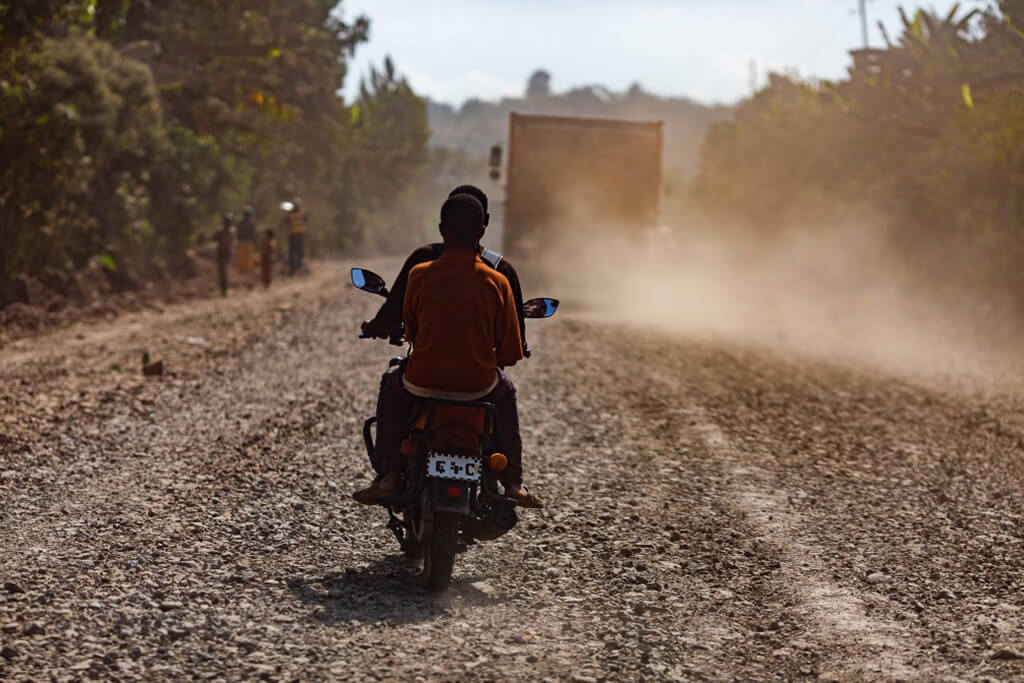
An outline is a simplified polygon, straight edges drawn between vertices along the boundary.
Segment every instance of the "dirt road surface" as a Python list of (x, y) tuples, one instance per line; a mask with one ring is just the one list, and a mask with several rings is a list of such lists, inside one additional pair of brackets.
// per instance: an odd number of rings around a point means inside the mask
[[(1021, 394), (942, 385), (730, 342), (669, 335), (575, 316), (570, 305), (553, 320), (530, 322), (534, 358), (512, 371), (519, 387), (529, 483), (551, 503), (544, 511), (527, 511), (512, 534), (458, 556), (454, 586), (442, 597), (425, 593), (384, 527), (384, 512), (357, 505), (347, 495), (368, 476), (358, 433), (391, 347), (356, 339), (357, 324), (380, 301), (349, 288), (342, 267), (322, 265), (312, 277), (262, 291), (180, 305), (14, 343), (0, 353), (0, 680), (146, 679), (301, 680), (1010, 680), (1024, 677), (1024, 428)], [(143, 350), (166, 365), (164, 377), (143, 377), (138, 368)]]

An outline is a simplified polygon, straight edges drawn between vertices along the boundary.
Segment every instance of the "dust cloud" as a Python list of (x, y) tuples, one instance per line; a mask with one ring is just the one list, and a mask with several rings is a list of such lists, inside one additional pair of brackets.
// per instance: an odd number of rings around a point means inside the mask
[(862, 216), (822, 225), (796, 225), (767, 239), (734, 227), (716, 225), (700, 219), (681, 219), (639, 237), (625, 238), (630, 232), (589, 224), (585, 237), (544, 244), (541, 272), (543, 280), (573, 309), (585, 316), (702, 339), (807, 353), (831, 360), (867, 364), (898, 376), (1001, 385), (1013, 375), (1020, 379), (1019, 365), (1012, 360), (1020, 357), (1002, 337), (982, 328), (989, 305), (982, 297), (970, 297), (953, 285), (917, 275), (895, 256), (878, 221)]

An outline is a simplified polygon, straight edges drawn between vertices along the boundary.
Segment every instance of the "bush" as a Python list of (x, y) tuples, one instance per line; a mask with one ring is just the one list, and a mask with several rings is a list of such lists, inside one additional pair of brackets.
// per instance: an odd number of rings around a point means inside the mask
[[(148, 2), (41, 0), (37, 3), (0, 3), (0, 273), (0, 282), (50, 269), (77, 268), (100, 257), (125, 280), (138, 268), (188, 273), (186, 252), (204, 231), (216, 226), (219, 214), (253, 203), (259, 216), (278, 222), (277, 203), (298, 193), (312, 210), (311, 244), (322, 251), (354, 246), (364, 233), (364, 219), (387, 211), (388, 196), (398, 192), (426, 161), (427, 129), (423, 103), (387, 61), (383, 72), (374, 72), (357, 105), (349, 107), (338, 94), (346, 74), (346, 61), (368, 34), (368, 20), (341, 21), (336, 0), (267, 0), (254, 12), (246, 2), (210, 5), (183, 0)], [(223, 42), (222, 27), (231, 25), (235, 39)]]
[(907, 259), (938, 280), (951, 278), (963, 286), (1016, 293), (1024, 286), (1024, 247), (1019, 230), (1024, 221), (1024, 35), (1012, 21), (1011, 5), (1024, 7), (1019, 1), (1002, 3), (1003, 13), (957, 15), (957, 7), (944, 16), (922, 11), (904, 17), (903, 34), (884, 49), (856, 51), (848, 78), (835, 83), (809, 84), (773, 74), (767, 87), (737, 107), (733, 120), (714, 125), (705, 138), (694, 196), (705, 207), (746, 218), (766, 235), (781, 229), (789, 217), (829, 204), (833, 206), (866, 205), (882, 210), (890, 219), (890, 239)]
[(14, 58), (21, 67), (18, 77), (4, 85), (3, 125), (0, 129), (0, 142), (5, 152), (0, 174), (0, 239), (5, 246), (0, 264), (4, 273), (37, 272), (46, 267), (79, 267), (102, 250), (131, 252), (145, 230), (148, 198), (144, 185), (148, 165), (165, 144), (159, 102), (149, 69), (144, 64), (122, 57), (106, 43), (78, 35), (61, 41), (47, 40)]

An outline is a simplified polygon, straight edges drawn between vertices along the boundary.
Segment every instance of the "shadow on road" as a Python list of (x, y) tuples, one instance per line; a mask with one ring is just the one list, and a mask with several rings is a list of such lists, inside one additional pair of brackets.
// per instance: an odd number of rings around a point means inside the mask
[(342, 572), (331, 572), (318, 579), (299, 577), (288, 579), (288, 587), (301, 602), (321, 608), (314, 611), (313, 618), (329, 625), (354, 621), (373, 623), (385, 620), (395, 625), (433, 620), (445, 614), (449, 605), (470, 606), (482, 606), (498, 602), (499, 598), (487, 594), (473, 585), (484, 577), (456, 575), (449, 590), (441, 594), (428, 593), (422, 585), (417, 563), (398, 553), (378, 559), (364, 567), (347, 569)]

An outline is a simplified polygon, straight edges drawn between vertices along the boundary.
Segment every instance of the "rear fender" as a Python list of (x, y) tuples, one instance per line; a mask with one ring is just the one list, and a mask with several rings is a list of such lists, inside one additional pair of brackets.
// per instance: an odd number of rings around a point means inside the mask
[[(434, 512), (441, 512), (458, 514), (468, 516), (470, 512), (472, 483), (440, 479), (430, 479), (431, 505)], [(448, 494), (456, 488), (460, 489), (460, 494), (457, 498)]]

